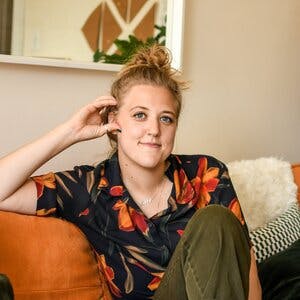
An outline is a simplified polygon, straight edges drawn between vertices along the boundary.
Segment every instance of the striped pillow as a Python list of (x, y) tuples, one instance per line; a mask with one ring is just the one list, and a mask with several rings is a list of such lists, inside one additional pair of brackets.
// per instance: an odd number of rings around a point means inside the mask
[(261, 262), (271, 256), (277, 253), (282, 251), (287, 248), (293, 243), (300, 238), (300, 213), (298, 204), (294, 202), (286, 212), (269, 223), (265, 226), (254, 230), (250, 232), (250, 236), (253, 244), (257, 262)]

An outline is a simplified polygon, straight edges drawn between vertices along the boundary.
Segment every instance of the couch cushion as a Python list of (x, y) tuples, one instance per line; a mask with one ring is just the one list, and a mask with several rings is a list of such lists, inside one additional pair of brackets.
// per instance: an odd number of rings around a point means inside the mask
[(258, 265), (259, 277), (261, 282), (263, 295), (263, 300), (286, 300), (299, 299), (300, 291), (300, 240), (298, 240), (286, 250), (279, 253), (273, 256), (262, 263)]
[(293, 164), (292, 167), (292, 169), (294, 177), (295, 183), (296, 183), (298, 187), (298, 191), (297, 196), (299, 206), (300, 204), (300, 164)]
[(16, 299), (44, 300), (49, 299), (68, 299), (72, 300), (83, 299), (103, 299), (103, 293), (107, 294), (107, 288), (104, 280), (98, 269), (96, 260), (93, 252), (84, 236), (79, 229), (72, 224), (59, 219), (28, 216), (5, 212), (0, 212), (0, 272), (7, 274), (12, 283), (16, 297)]

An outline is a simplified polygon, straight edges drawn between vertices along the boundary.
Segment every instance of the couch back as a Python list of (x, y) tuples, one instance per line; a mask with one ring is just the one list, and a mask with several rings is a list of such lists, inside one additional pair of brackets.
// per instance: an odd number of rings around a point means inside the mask
[[(111, 299), (105, 280), (101, 271), (98, 267), (97, 261), (91, 248), (85, 237), (77, 227), (70, 223), (59, 219), (31, 216), (26, 216), (14, 213), (0, 212), (0, 273), (5, 273), (10, 279), (14, 288), (15, 296), (15, 300), (46, 300), (50, 299), (71, 300), (80, 300)], [(294, 164), (292, 168), (296, 183), (298, 186), (298, 200), (300, 205), (300, 164)]]
[(293, 164), (292, 167), (293, 172), (294, 176), (295, 183), (297, 184), (298, 188), (297, 197), (299, 205), (300, 205), (300, 164)]

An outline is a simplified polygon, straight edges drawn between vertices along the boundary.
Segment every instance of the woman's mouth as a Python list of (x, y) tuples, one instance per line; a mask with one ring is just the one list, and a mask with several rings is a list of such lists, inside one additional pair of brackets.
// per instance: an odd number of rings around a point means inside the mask
[(161, 146), (161, 144), (152, 142), (140, 142), (141, 145), (144, 146), (151, 148), (160, 148)]

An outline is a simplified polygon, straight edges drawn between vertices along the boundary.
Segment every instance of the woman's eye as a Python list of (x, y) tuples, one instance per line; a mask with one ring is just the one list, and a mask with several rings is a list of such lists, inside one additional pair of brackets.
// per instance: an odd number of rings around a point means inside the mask
[(167, 116), (162, 116), (161, 119), (162, 122), (168, 124), (169, 124), (173, 123), (173, 119)]
[(142, 120), (146, 118), (146, 117), (145, 113), (140, 112), (138, 113), (137, 113), (133, 115), (135, 119), (140, 120)]

